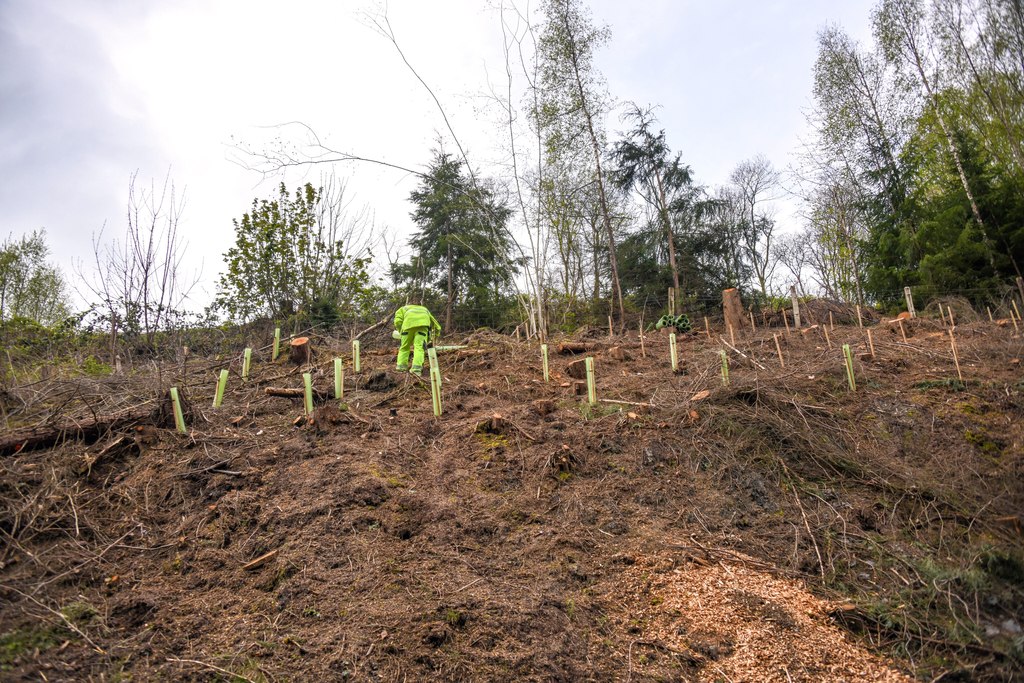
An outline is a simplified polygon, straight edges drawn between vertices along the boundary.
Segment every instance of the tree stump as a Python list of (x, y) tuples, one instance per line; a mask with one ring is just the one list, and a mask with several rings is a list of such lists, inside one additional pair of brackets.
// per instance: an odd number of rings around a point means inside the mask
[(731, 327), (734, 334), (738, 335), (742, 333), (744, 329), (744, 313), (738, 290), (734, 288), (723, 290), (723, 312), (727, 331)]
[(617, 361), (626, 361), (631, 360), (631, 355), (626, 350), (619, 346), (615, 346), (608, 349), (608, 356)]
[(566, 366), (565, 374), (571, 378), (580, 379), (585, 379), (587, 375), (586, 370), (585, 359), (581, 359), (573, 361)]
[(299, 337), (292, 340), (290, 344), (289, 358), (291, 362), (297, 365), (308, 363), (311, 361), (312, 355), (311, 348), (309, 342), (309, 338), (305, 337)]

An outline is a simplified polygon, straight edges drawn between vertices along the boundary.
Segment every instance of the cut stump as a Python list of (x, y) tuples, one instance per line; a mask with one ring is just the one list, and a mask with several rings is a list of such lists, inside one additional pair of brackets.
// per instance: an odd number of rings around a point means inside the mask
[(297, 365), (305, 364), (310, 362), (312, 358), (312, 353), (308, 337), (299, 337), (292, 340), (290, 344), (289, 358), (291, 362)]

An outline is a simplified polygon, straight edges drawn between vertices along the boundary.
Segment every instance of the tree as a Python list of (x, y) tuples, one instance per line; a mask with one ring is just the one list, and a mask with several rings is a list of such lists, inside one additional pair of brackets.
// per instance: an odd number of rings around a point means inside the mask
[(46, 326), (54, 325), (67, 317), (69, 313), (67, 285), (60, 270), (48, 262), (49, 248), (46, 242), (44, 230), (39, 230), (15, 240), (9, 236), (0, 246), (0, 322), (8, 321), (16, 317), (28, 318)]
[(995, 253), (993, 241), (989, 235), (954, 139), (953, 131), (941, 104), (940, 94), (942, 87), (940, 80), (941, 69), (932, 57), (932, 36), (927, 29), (925, 12), (920, 0), (883, 0), (874, 17), (874, 29), (879, 43), (888, 60), (902, 69), (912, 78), (916, 77), (923, 88), (932, 111), (945, 139), (947, 150), (953, 160), (989, 259), (990, 264), (995, 269)]
[(599, 75), (594, 65), (595, 52), (610, 38), (608, 27), (595, 27), (580, 0), (542, 0), (541, 11), (545, 18), (540, 37), (542, 106), (548, 128), (547, 146), (552, 149), (583, 136), (590, 148), (593, 174), (597, 186), (601, 220), (605, 233), (612, 284), (613, 304), (617, 300), (621, 325), (624, 321), (625, 311), (617, 263), (615, 234), (604, 172), (602, 168), (603, 142), (599, 118), (605, 110)]
[(342, 237), (348, 236), (351, 242), (360, 227), (365, 225), (365, 216), (350, 217), (345, 211), (344, 184), (328, 184), (328, 192), (307, 182), (291, 196), (282, 182), (275, 200), (254, 199), (251, 211), (233, 221), (237, 240), (224, 256), (227, 269), (220, 277), (218, 294), (215, 304), (233, 319), (247, 321), (262, 317), (309, 321), (332, 324), (343, 315), (358, 314), (372, 304), (372, 291), (368, 269), (371, 259), (367, 252), (354, 253)]
[(178, 223), (184, 207), (184, 197), (178, 195), (168, 173), (159, 194), (152, 182), (148, 190), (137, 190), (137, 174), (133, 174), (129, 180), (126, 224), (122, 239), (102, 243), (102, 229), (93, 239), (94, 272), (91, 277), (82, 277), (95, 305), (102, 311), (101, 320), (110, 326), (111, 352), (116, 353), (117, 337), (121, 334), (133, 340), (142, 336), (150, 349), (154, 348), (156, 332), (170, 325), (188, 296), (195, 281), (183, 283), (180, 279), (185, 247), (178, 234)]
[(672, 218), (672, 208), (681, 209), (689, 202), (693, 190), (691, 168), (681, 163), (681, 153), (673, 157), (667, 143), (664, 129), (655, 134), (652, 129), (655, 120), (650, 109), (644, 110), (634, 103), (631, 109), (625, 114), (625, 118), (634, 122), (634, 127), (613, 148), (611, 155), (616, 165), (611, 177), (621, 188), (638, 193), (646, 204), (654, 209), (666, 241), (669, 266), (676, 298), (680, 293), (680, 278), (676, 255), (676, 242)]
[(516, 262), (512, 255), (513, 246), (506, 227), (511, 212), (492, 190), (470, 180), (466, 175), (462, 161), (441, 150), (435, 150), (433, 159), (419, 186), (409, 196), (415, 207), (411, 215), (419, 230), (409, 241), (414, 251), (413, 261), (399, 269), (397, 278), (411, 284), (419, 282), (437, 287), (445, 293), (445, 326), (451, 328), (452, 312), (457, 303), (467, 303), (479, 308), (496, 305), (501, 297), (512, 285), (512, 278), (521, 262)]
[(764, 300), (768, 299), (768, 286), (776, 265), (772, 248), (775, 224), (774, 216), (770, 210), (765, 208), (758, 209), (759, 204), (773, 200), (779, 184), (779, 176), (768, 159), (761, 154), (751, 159), (741, 162), (733, 171), (730, 178), (738, 192), (744, 206), (743, 246)]

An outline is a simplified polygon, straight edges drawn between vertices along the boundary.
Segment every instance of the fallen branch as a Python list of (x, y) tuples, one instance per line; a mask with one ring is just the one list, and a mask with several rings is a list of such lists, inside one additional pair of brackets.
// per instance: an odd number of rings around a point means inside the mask
[(740, 356), (749, 362), (757, 368), (763, 370), (767, 370), (767, 368), (742, 352), (728, 342), (720, 336), (720, 341), (726, 346)]
[(265, 564), (278, 555), (279, 550), (275, 549), (264, 554), (245, 564), (241, 568), (244, 570), (250, 570), (255, 569)]
[(640, 407), (651, 408), (655, 407), (653, 403), (637, 402), (618, 400), (606, 399), (600, 398), (599, 402), (622, 405), (626, 405)]
[(389, 313), (379, 321), (355, 335), (352, 339), (355, 340), (359, 340), (363, 336), (368, 333), (379, 328), (385, 324), (393, 319), (393, 318)]
[[(13, 455), (24, 451), (52, 447), (65, 441), (76, 440), (94, 441), (107, 432), (126, 427), (136, 423), (162, 424), (163, 405), (153, 406), (150, 400), (140, 406), (136, 406), (106, 415), (97, 415), (90, 419), (74, 421), (70, 420), (59, 424), (21, 429), (9, 433), (0, 440), (0, 456)], [(167, 415), (172, 415), (168, 410)]]

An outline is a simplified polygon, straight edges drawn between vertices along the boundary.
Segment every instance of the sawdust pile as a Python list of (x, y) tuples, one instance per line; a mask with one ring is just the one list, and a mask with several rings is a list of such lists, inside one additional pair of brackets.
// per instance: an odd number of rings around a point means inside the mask
[(692, 562), (681, 565), (670, 559), (642, 558), (624, 574), (625, 590), (643, 601), (634, 611), (639, 622), (644, 624), (641, 644), (652, 644), (688, 658), (698, 666), (697, 681), (869, 681), (903, 682), (913, 680), (887, 665), (883, 660), (852, 644), (827, 615), (838, 606), (810, 594), (798, 581), (777, 577), (745, 564)]

